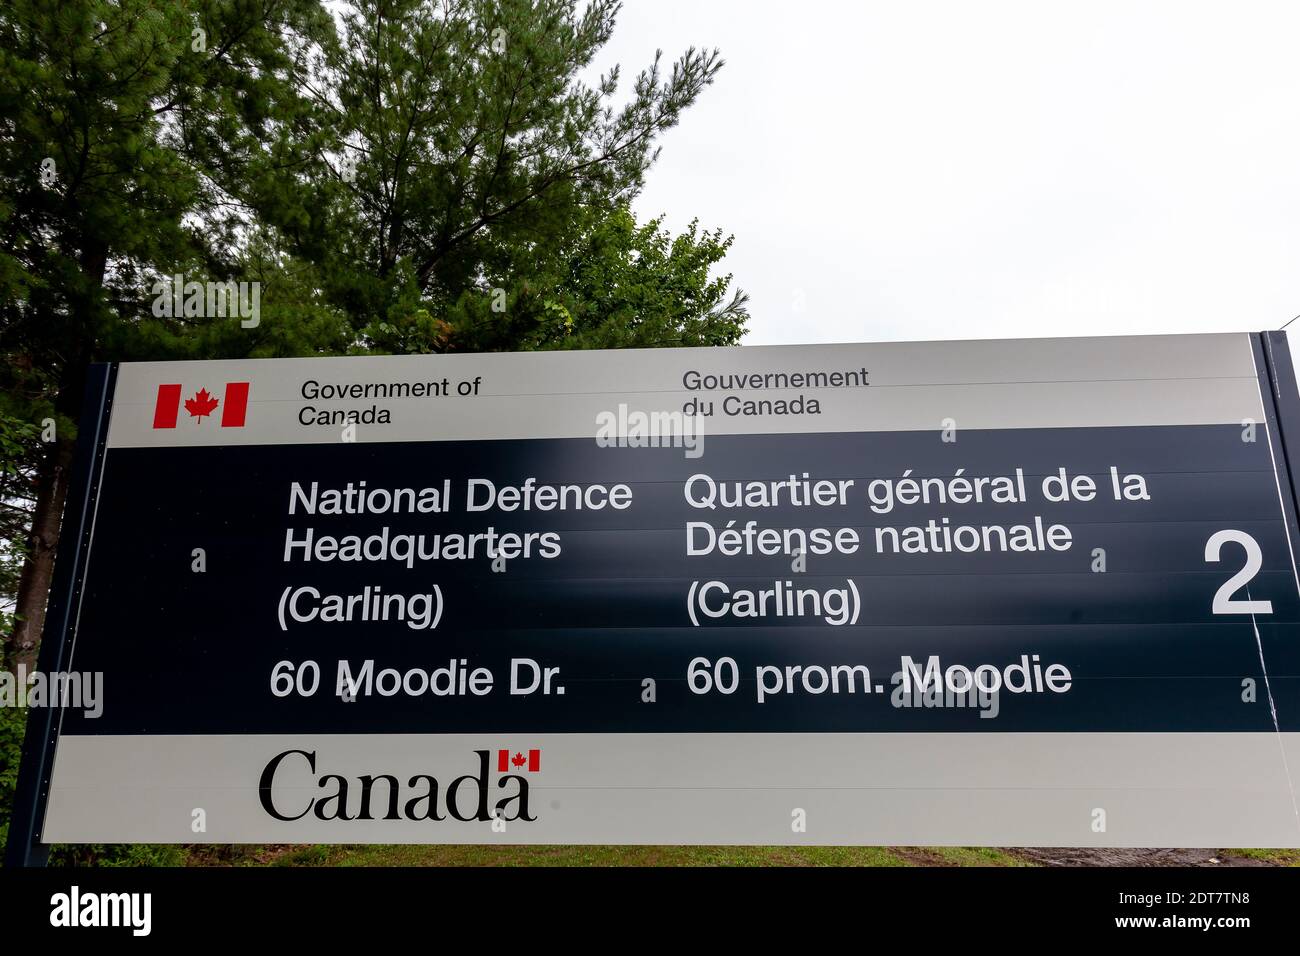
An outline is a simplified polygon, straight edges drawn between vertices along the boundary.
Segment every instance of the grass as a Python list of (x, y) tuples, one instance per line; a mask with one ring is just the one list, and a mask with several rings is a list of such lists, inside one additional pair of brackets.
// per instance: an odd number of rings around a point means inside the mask
[[(83, 845), (58, 847), (52, 861), (56, 865), (117, 866), (446, 867), (1018, 867), (1050, 865), (1057, 861), (1051, 850), (1030, 854), (1010, 848), (966, 847), (751, 846), (489, 845), (295, 845), (197, 845), (179, 846)], [(1300, 867), (1300, 849), (1247, 849), (1204, 851), (1202, 860), (1214, 856), (1216, 864)], [(1133, 861), (1131, 852), (1122, 860), (1100, 848), (1090, 865), (1144, 865)], [(1089, 858), (1080, 859), (1078, 851), (1069, 851), (1069, 863), (1089, 866)], [(1145, 865), (1178, 866), (1164, 854)]]
[(550, 866), (578, 867), (701, 866), (749, 867), (944, 866), (1023, 866), (1027, 863), (1007, 851), (989, 848), (965, 848), (741, 846), (596, 846), (576, 845), (532, 846), (426, 845), (308, 845), (304, 846), (220, 848), (196, 847), (190, 849), (189, 865), (219, 865), (439, 867)]
[(1229, 854), (1280, 866), (1300, 866), (1300, 849), (1250, 849), (1246, 848), (1225, 851)]

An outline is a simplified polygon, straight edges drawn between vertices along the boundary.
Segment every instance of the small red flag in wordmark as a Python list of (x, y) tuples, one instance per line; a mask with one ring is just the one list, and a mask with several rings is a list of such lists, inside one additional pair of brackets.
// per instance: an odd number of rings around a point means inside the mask
[[(226, 383), (223, 397), (219, 399), (204, 387), (198, 389), (188, 398), (184, 399), (183, 408), (199, 424), (220, 407), (221, 412), (220, 427), (243, 427), (245, 423), (250, 383), (246, 382)], [(153, 424), (154, 428), (176, 428), (181, 405), (183, 386), (179, 384), (163, 384), (158, 387)]]
[(540, 771), (540, 749), (533, 749), (528, 751), (526, 756), (522, 751), (512, 752), (504, 749), (498, 751), (498, 771), (503, 773), (522, 770), (526, 768), (528, 772)]

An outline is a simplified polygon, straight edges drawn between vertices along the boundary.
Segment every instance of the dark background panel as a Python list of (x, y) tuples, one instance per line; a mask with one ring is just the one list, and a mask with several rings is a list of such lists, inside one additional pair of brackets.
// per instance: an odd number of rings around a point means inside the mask
[[(108, 454), (72, 667), (106, 674), (106, 713), (95, 721), (70, 713), (64, 733), (179, 733), (306, 731), (452, 731), (1253, 730), (1299, 726), (1296, 580), (1267, 445), (1243, 442), (1236, 426), (964, 432), (950, 445), (930, 433), (709, 437), (704, 459), (685, 459), (679, 449), (605, 449), (588, 440), (111, 450)], [(1069, 694), (1001, 695), (995, 720), (954, 709), (892, 707), (888, 695), (790, 694), (759, 704), (753, 692), (754, 667), (866, 665), (885, 686), (903, 656), (1001, 668), (1034, 653), (1068, 667), (1075, 681)], [(489, 524), (500, 530), (559, 530), (564, 550), (558, 559), (516, 559), (495, 573), (486, 559), (425, 564), (284, 562), (286, 528), (334, 535), (482, 530)], [(462, 658), (506, 680), (514, 656), (560, 667), (565, 695), (370, 698), (348, 704), (332, 696), (336, 662), (374, 660), (377, 667), (432, 669)], [(1100, 476), (1098, 500), (1084, 503), (1030, 503), (910, 506), (880, 517), (866, 507), (867, 476), (1010, 474), (1018, 465), (1030, 476), (1066, 470)], [(876, 555), (870, 527), (919, 523), (946, 513), (955, 524), (1013, 524), (1035, 516), (1071, 526), (1076, 544), (1063, 553)], [(833, 626), (810, 617), (728, 619), (693, 628), (686, 610), (690, 582), (716, 579), (736, 588), (845, 588), (851, 578), (863, 600), (857, 626)], [(864, 547), (858, 555), (810, 556), (802, 574), (784, 557), (686, 557), (686, 522), (734, 520), (774, 527), (859, 527)], [(415, 631), (398, 621), (293, 624), (282, 632), (275, 611), (284, 588), (309, 585), (327, 593), (424, 591), (437, 582), (447, 601), (438, 629)], [(636, 495), (628, 511), (463, 514), (458, 497), (468, 476), (516, 485), (530, 475), (542, 482), (628, 482)], [(681, 482), (701, 471), (719, 478), (812, 477), (860, 479), (850, 507), (701, 510), (686, 505)], [(451, 478), (457, 498), (451, 515), (288, 516), (290, 482), (405, 487), (437, 486)], [(1204, 541), (1223, 527), (1247, 531), (1261, 546), (1264, 569), (1250, 582), (1250, 597), (1274, 602), (1268, 618), (1212, 615), (1214, 593), (1242, 564), (1241, 548), (1229, 544), (1219, 565), (1204, 562)], [(736, 659), (742, 683), (734, 695), (690, 693), (685, 668), (697, 656)], [(270, 673), (281, 660), (319, 662), (322, 686), (313, 698), (274, 698)], [(1152, 500), (1114, 502), (1106, 475), (1110, 465), (1146, 476)], [(1271, 693), (1243, 703), (1242, 680), (1268, 677)], [(658, 702), (641, 703), (641, 681), (656, 679)], [(1090, 571), (1094, 548), (1106, 550), (1107, 573)], [(206, 550), (207, 572), (191, 571), (193, 548)]]

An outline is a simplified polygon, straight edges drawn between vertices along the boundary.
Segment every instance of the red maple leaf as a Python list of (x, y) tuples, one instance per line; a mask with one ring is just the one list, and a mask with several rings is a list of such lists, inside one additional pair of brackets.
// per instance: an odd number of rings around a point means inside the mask
[(219, 404), (219, 400), (207, 392), (206, 388), (200, 390), (191, 398), (185, 400), (184, 407), (191, 417), (195, 417), (201, 422), (203, 417), (212, 413)]
[(511, 760), (512, 764), (517, 767), (521, 767), (526, 763), (526, 759), (522, 753), (517, 752)]

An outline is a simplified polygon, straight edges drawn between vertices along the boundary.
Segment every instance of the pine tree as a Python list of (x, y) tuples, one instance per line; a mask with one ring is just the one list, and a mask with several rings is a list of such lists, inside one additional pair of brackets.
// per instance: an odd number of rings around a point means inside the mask
[[(86, 372), (92, 360), (165, 355), (166, 336), (138, 334), (153, 278), (179, 268), (198, 268), (218, 279), (238, 268), (240, 243), (231, 240), (250, 225), (231, 183), (273, 183), (276, 168), (293, 157), (285, 144), (310, 123), (310, 104), (300, 93), (311, 54), (334, 41), (333, 21), (315, 0), (59, 0), (8, 0), (0, 9), (0, 240), (0, 342), (7, 395), (11, 413), (30, 422), (45, 408), (56, 422), (56, 437), (39, 450), (31, 484), (36, 498), (16, 604), (20, 618), (10, 637), (10, 655), (30, 660), (41, 630)], [(125, 342), (147, 346), (144, 356), (115, 350)]]
[(316, 189), (308, 205), (280, 225), (296, 253), (318, 265), (329, 280), (327, 293), (373, 346), (392, 338), (383, 328), (406, 325), (422, 329), (421, 351), (528, 347), (532, 336), (492, 335), (463, 327), (459, 321), (477, 312), (465, 301), (468, 294), (488, 301), (500, 287), (512, 293), (537, 284), (538, 267), (599, 225), (601, 214), (621, 208), (638, 192), (656, 155), (655, 138), (678, 119), (723, 66), (718, 51), (687, 50), (665, 73), (659, 57), (635, 78), (626, 104), (614, 106), (620, 81), (617, 67), (590, 88), (581, 78), (613, 31), (617, 2), (596, 0), (579, 13), (571, 0), (362, 0), (344, 18), (342, 42), (326, 55), (327, 85), (317, 90), (316, 105), (332, 115), (339, 139), (332, 153), (322, 153)]

